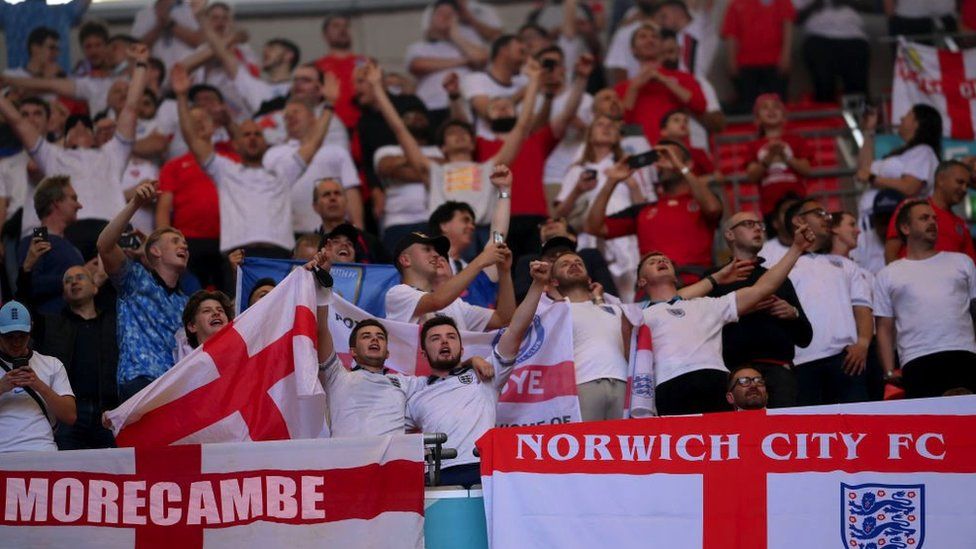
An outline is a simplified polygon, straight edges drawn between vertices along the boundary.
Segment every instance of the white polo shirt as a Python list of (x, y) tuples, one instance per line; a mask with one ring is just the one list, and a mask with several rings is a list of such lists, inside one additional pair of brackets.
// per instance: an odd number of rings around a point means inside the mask
[(350, 371), (343, 366), (337, 356), (333, 355), (319, 366), (319, 378), (327, 394), (333, 437), (366, 436), (379, 436), (403, 434), (405, 429), (405, 408), (407, 400), (427, 384), (427, 377), (407, 376), (390, 371), (376, 374), (358, 366)]
[(294, 236), (291, 229), (291, 201), (290, 188), (307, 168), (298, 154), (286, 155), (270, 169), (262, 167), (249, 167), (214, 153), (202, 166), (218, 188), (220, 216), (220, 250), (225, 253), (250, 244), (267, 243), (290, 249), (294, 247)]
[[(346, 149), (330, 145), (324, 144), (316, 152), (307, 168), (291, 188), (292, 230), (296, 233), (312, 233), (321, 226), (322, 220), (313, 207), (313, 194), (317, 181), (327, 177), (338, 178), (344, 189), (358, 188), (360, 182), (358, 172), (351, 156)], [(284, 143), (271, 147), (266, 153), (263, 159), (263, 165), (269, 170), (287, 157), (296, 154), (301, 143), (293, 138)]]
[(656, 384), (661, 384), (685, 374), (701, 370), (727, 371), (722, 354), (722, 329), (726, 324), (738, 321), (736, 294), (733, 292), (718, 298), (707, 297), (652, 304), (645, 308), (643, 314), (644, 323), (649, 327), (653, 337)]
[(469, 367), (453, 369), (447, 377), (430, 376), (425, 386), (407, 401), (407, 414), (410, 421), (424, 433), (443, 432), (449, 437), (444, 447), (457, 449), (458, 458), (442, 461), (442, 468), (479, 462), (479, 458), (474, 455), (475, 443), (484, 433), (495, 426), (496, 411), (500, 390), (504, 387), (514, 363), (505, 362), (493, 352), (492, 363), (496, 374), (491, 381), (482, 382), (475, 371)]
[(807, 253), (799, 258), (789, 275), (801, 304), (813, 328), (812, 342), (805, 348), (796, 347), (794, 363), (798, 365), (839, 354), (848, 346), (857, 342), (857, 331), (852, 306), (872, 307), (872, 293), (869, 281), (860, 267), (849, 259), (834, 255)]
[(573, 345), (576, 379), (577, 384), (605, 378), (626, 381), (629, 367), (628, 358), (625, 353), (625, 343), (623, 339), (622, 326), (623, 313), (619, 306), (609, 305), (597, 305), (590, 301), (569, 304), (573, 326)]
[(121, 182), (123, 173), (129, 159), (132, 143), (116, 133), (113, 138), (99, 148), (87, 149), (68, 149), (48, 142), (41, 137), (29, 152), (46, 176), (68, 175), (83, 207), (78, 213), (78, 219), (112, 220), (125, 204)]
[[(17, 388), (0, 395), (0, 452), (29, 451), (53, 451), (57, 450), (51, 425), (47, 417), (45, 417), (36, 401), (22, 388)], [(63, 396), (74, 396), (63, 364), (56, 358), (34, 352), (29, 359), (29, 366), (41, 381), (48, 385), (57, 394)], [(0, 378), (7, 374), (4, 370), (0, 370)], [(52, 413), (51, 406), (47, 405), (47, 413)]]
[(895, 319), (896, 337), (899, 358), (903, 365), (917, 358), (944, 351), (966, 351), (976, 353), (976, 343), (969, 303), (976, 298), (976, 268), (968, 255), (952, 252), (940, 252), (925, 260), (898, 259), (877, 272), (874, 288), (874, 315)]
[(455, 321), (459, 330), (464, 331), (485, 331), (494, 312), (490, 309), (469, 304), (459, 298), (442, 310), (419, 317), (414, 315), (418, 302), (427, 293), (406, 284), (399, 284), (389, 289), (386, 295), (385, 300), (386, 319), (419, 324), (434, 316), (448, 316)]
[[(427, 187), (423, 181), (406, 182), (380, 177), (386, 195), (382, 224), (383, 228), (400, 225), (423, 223), (427, 222), (429, 215), (427, 206), (428, 202), (428, 194)], [(389, 145), (378, 148), (373, 157), (374, 169), (378, 172), (379, 165), (382, 160), (389, 157), (404, 156), (404, 150), (398, 145)], [(421, 147), (421, 151), (426, 157), (434, 159), (443, 159), (441, 148), (431, 145)]]

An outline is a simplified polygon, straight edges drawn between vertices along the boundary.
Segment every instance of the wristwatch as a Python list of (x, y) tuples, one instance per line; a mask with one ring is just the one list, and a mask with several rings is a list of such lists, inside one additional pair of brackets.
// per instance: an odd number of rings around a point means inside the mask
[(511, 198), (511, 194), (507, 191), (503, 190), (499, 192), (498, 198), (501, 199), (509, 199)]
[(691, 169), (687, 166), (683, 166), (680, 171), (681, 176), (687, 176), (691, 173)]

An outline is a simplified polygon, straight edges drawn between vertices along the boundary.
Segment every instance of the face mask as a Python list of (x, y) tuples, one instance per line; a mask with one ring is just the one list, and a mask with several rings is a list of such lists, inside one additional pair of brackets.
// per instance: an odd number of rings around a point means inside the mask
[(515, 126), (517, 121), (517, 117), (504, 117), (492, 120), (490, 126), (492, 131), (496, 133), (506, 133), (511, 131)]
[(432, 135), (429, 127), (425, 126), (411, 126), (407, 128), (410, 133), (416, 140), (426, 142), (432, 140), (433, 136)]

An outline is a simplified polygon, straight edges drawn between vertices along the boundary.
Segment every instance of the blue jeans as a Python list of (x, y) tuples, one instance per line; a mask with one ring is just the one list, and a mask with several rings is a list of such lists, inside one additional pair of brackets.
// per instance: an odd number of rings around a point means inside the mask
[(77, 417), (76, 422), (70, 426), (60, 423), (55, 432), (55, 440), (59, 450), (70, 450), (112, 448), (116, 446), (112, 432), (102, 426), (101, 419), (102, 410), (96, 403), (88, 399), (79, 399), (76, 401)]
[(121, 404), (149, 385), (155, 379), (148, 376), (138, 376), (130, 380), (124, 381), (119, 384), (119, 403)]

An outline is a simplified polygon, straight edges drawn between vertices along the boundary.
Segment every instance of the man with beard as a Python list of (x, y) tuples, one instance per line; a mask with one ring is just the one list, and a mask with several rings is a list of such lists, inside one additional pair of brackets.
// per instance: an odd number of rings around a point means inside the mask
[(260, 127), (255, 121), (246, 121), (240, 125), (235, 144), (241, 156), (241, 163), (236, 162), (214, 153), (214, 145), (194, 131), (187, 95), (190, 85), (189, 76), (180, 64), (172, 70), (172, 85), (178, 99), (179, 116), (182, 133), (195, 159), (212, 179), (218, 190), (221, 222), (220, 251), (225, 254), (242, 247), (248, 257), (266, 257), (289, 258), (294, 244), (294, 236), (291, 230), (291, 202), (290, 189), (304, 173), (317, 150), (321, 146), (332, 117), (332, 110), (324, 110), (295, 152), (279, 159), (271, 169), (264, 167), (262, 162), (269, 147)]
[(712, 250), (713, 236), (723, 212), (721, 201), (709, 188), (705, 179), (693, 175), (689, 152), (682, 144), (663, 139), (655, 149), (660, 155), (655, 164), (659, 179), (658, 198), (656, 202), (635, 205), (608, 217), (606, 213), (611, 196), (616, 186), (630, 177), (634, 170), (628, 166), (627, 159), (623, 159), (607, 171), (608, 182), (601, 188), (589, 210), (584, 231), (602, 238), (615, 238), (636, 233), (641, 255), (657, 250), (668, 256), (681, 273), (685, 282), (697, 281), (712, 262)]
[(908, 398), (942, 396), (947, 390), (962, 387), (976, 392), (976, 343), (972, 320), (973, 301), (976, 297), (976, 267), (965, 254), (938, 250), (942, 229), (939, 225), (939, 215), (931, 204), (921, 200), (913, 200), (904, 204), (896, 219), (898, 230), (906, 245), (906, 257), (890, 263), (877, 274), (875, 281), (875, 307), (879, 353), (887, 380), (895, 376), (895, 349), (902, 364), (902, 379)]
[[(770, 407), (795, 406), (797, 386), (792, 364), (796, 347), (805, 347), (810, 344), (813, 332), (791, 282), (788, 278), (773, 294), (764, 300), (752, 311), (740, 317), (738, 322), (723, 327), (723, 357), (726, 365), (750, 364), (768, 383)], [(744, 287), (753, 285), (767, 271), (758, 255), (764, 243), (764, 224), (755, 212), (738, 212), (725, 223), (724, 238), (732, 253), (733, 259), (755, 263), (755, 268), (745, 280), (714, 287), (709, 296), (719, 297)]]
[(735, 411), (764, 409), (767, 405), (768, 398), (766, 388), (766, 380), (759, 371), (747, 365), (743, 365), (732, 370), (729, 375), (728, 388), (725, 398)]
[[(968, 187), (973, 175), (972, 168), (967, 164), (958, 160), (948, 160), (942, 162), (935, 171), (933, 193), (927, 200), (935, 213), (938, 227), (938, 238), (935, 244), (935, 251), (957, 252), (965, 254), (976, 262), (976, 250), (965, 219), (955, 214), (951, 209), (966, 200)], [(904, 239), (897, 226), (898, 210), (896, 210), (892, 217), (887, 230), (885, 249), (885, 257), (887, 264), (905, 255)]]
[[(319, 378), (327, 394), (332, 435), (336, 437), (353, 436), (382, 436), (405, 433), (405, 408), (407, 400), (427, 384), (425, 377), (407, 376), (391, 370), (385, 366), (389, 355), (387, 330), (381, 322), (375, 319), (365, 319), (355, 325), (349, 337), (349, 351), (355, 363), (351, 370), (345, 369), (335, 352), (333, 340), (329, 328), (329, 305), (332, 301), (330, 279), (321, 275), (330, 271), (336, 250), (334, 244), (327, 244), (305, 268), (318, 270), (316, 291), (317, 307)], [(482, 363), (478, 374), (490, 378), (493, 374), (490, 367), (484, 368)]]
[[(474, 455), (475, 443), (482, 435), (494, 426), (499, 395), (511, 372), (523, 339), (531, 326), (541, 296), (549, 279), (550, 265), (544, 262), (534, 262), (531, 267), (533, 282), (526, 298), (516, 311), (508, 329), (503, 332), (492, 353), (495, 376), (490, 382), (480, 381), (470, 366), (463, 364), (461, 358), (464, 353), (460, 332), (455, 322), (449, 317), (437, 316), (425, 322), (421, 329), (420, 340), (423, 354), (428, 360), (433, 372), (422, 389), (407, 401), (407, 415), (418, 428), (425, 432), (442, 432), (448, 435), (447, 445), (457, 449), (457, 458), (445, 461), (441, 473), (441, 485), (461, 485), (467, 488), (480, 482), (479, 459)], [(472, 362), (479, 363), (485, 359), (475, 358)]]
[[(845, 402), (859, 402), (867, 399), (865, 368), (868, 350), (873, 335), (872, 300), (870, 284), (863, 272), (852, 260), (835, 255), (810, 253), (801, 257), (789, 275), (805, 312), (815, 328), (810, 344), (803, 348), (797, 346), (794, 358), (794, 369), (798, 385), (798, 405), (831, 404)], [(786, 227), (807, 226), (817, 240), (812, 249), (821, 250), (826, 248), (831, 235), (829, 224), (831, 216), (818, 201), (806, 199), (793, 204), (785, 211), (784, 218)]]

